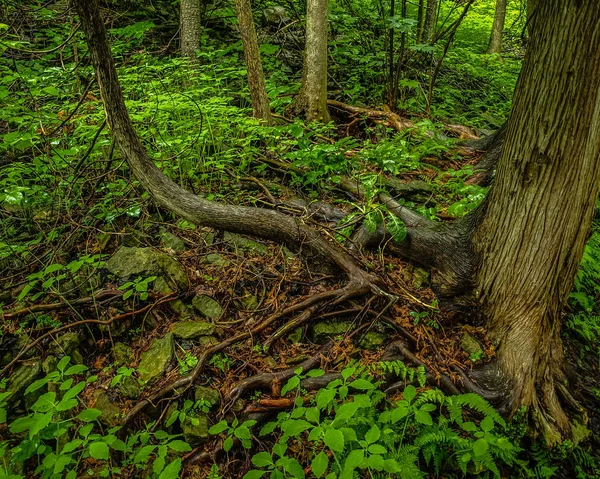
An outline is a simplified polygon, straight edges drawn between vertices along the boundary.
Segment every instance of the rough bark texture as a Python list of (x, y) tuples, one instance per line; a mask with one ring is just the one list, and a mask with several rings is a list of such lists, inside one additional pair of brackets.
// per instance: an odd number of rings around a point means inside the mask
[(301, 218), (288, 216), (272, 210), (223, 204), (204, 200), (183, 189), (167, 177), (158, 169), (142, 144), (133, 127), (125, 105), (102, 18), (98, 9), (97, 0), (74, 0), (86, 38), (105, 109), (106, 117), (114, 139), (135, 176), (150, 193), (157, 202), (179, 215), (197, 224), (232, 232), (251, 235), (285, 244), (336, 266), (349, 278), (349, 287), (355, 294), (358, 290), (366, 293), (377, 280), (362, 270), (349, 255), (335, 245), (330, 243), (316, 230), (306, 225)]
[(434, 38), (437, 21), (438, 7), (438, 0), (427, 0), (427, 6), (424, 24), (423, 27), (423, 41), (428, 43), (432, 42)]
[(272, 119), (269, 101), (266, 90), (265, 80), (260, 55), (258, 42), (252, 14), (252, 10), (250, 0), (236, 0), (236, 6), (240, 35), (242, 40), (247, 70), (248, 81), (254, 117), (262, 120), (267, 124), (272, 124)]
[(181, 0), (180, 5), (180, 24), (181, 46), (181, 55), (187, 57), (196, 58), (196, 51), (200, 49), (201, 33), (201, 0)]
[(327, 68), (328, 46), (328, 0), (307, 0), (306, 29), (306, 40), (302, 86), (296, 102), (296, 111), (304, 112), (306, 120), (328, 122), (330, 118), (327, 108)]
[(561, 310), (566, 301), (579, 265), (593, 216), (600, 186), (600, 65), (596, 58), (600, 49), (600, 6), (598, 2), (571, 0), (548, 0), (538, 4), (531, 26), (532, 37), (516, 89), (510, 118), (495, 179), (485, 205), (479, 213), (480, 221), (473, 235), (474, 252), (480, 261), (476, 276), (476, 295), (480, 310), (492, 337), (498, 345), (498, 366), (503, 378), (510, 382), (513, 394), (512, 411), (522, 405), (530, 406), (548, 441), (553, 442), (568, 431), (569, 422), (557, 399), (555, 385), (562, 381), (563, 352), (559, 334)]
[(496, 6), (494, 19), (487, 54), (497, 54), (501, 53), (502, 39), (502, 34), (503, 32), (506, 14), (507, 0), (496, 0)]

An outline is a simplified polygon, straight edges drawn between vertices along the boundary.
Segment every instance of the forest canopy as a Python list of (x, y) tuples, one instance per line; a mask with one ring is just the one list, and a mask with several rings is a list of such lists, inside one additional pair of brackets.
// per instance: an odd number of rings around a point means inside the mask
[(599, 476), (600, 228), (597, 217), (600, 174), (600, 4), (575, 0), (295, 0), (281, 2), (240, 0), (118, 1), (106, 0), (4, 1), (0, 5), (0, 390), (0, 478), (150, 477), (155, 478), (416, 478), (439, 477), (591, 478)]

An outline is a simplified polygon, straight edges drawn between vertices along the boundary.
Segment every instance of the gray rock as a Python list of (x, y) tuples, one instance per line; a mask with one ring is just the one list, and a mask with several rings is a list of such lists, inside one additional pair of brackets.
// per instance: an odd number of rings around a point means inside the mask
[(374, 332), (372, 331), (365, 334), (365, 335), (359, 343), (359, 347), (369, 350), (379, 350), (385, 344), (386, 336), (380, 333)]
[(183, 290), (187, 289), (189, 285), (187, 275), (183, 266), (174, 259), (165, 253), (157, 252), (150, 248), (143, 248), (122, 246), (106, 263), (105, 267), (108, 271), (120, 278), (129, 278), (134, 279), (137, 277), (166, 276), (173, 285)]
[(170, 232), (164, 228), (160, 228), (160, 237), (161, 243), (165, 248), (170, 249), (176, 252), (180, 252), (185, 251), (186, 247), (184, 241)]
[(7, 385), (7, 391), (11, 392), (11, 400), (15, 400), (20, 399), (20, 397), (29, 385), (33, 383), (38, 377), (42, 370), (42, 361), (37, 357), (36, 359), (24, 362), (12, 372)]
[(128, 345), (121, 342), (114, 343), (113, 355), (116, 363), (120, 365), (127, 365), (131, 364), (133, 357), (133, 353), (132, 348)]
[(155, 339), (152, 343), (150, 349), (143, 353), (142, 354), (138, 368), (141, 380), (150, 381), (164, 374), (171, 361), (173, 354), (173, 335), (170, 333), (163, 338)]
[(200, 294), (195, 296), (192, 300), (192, 304), (196, 310), (205, 316), (211, 319), (218, 319), (222, 315), (223, 311), (222, 307), (217, 301), (210, 297), (204, 294)]
[(68, 332), (64, 334), (57, 337), (50, 345), (48, 349), (49, 353), (68, 355), (72, 355), (73, 351), (81, 344), (81, 339), (78, 333), (74, 332)]
[(186, 339), (192, 339), (201, 336), (209, 336), (213, 334), (215, 330), (215, 325), (211, 323), (203, 321), (181, 321), (173, 324), (171, 331), (175, 337)]
[(223, 236), (223, 241), (229, 245), (237, 250), (254, 251), (252, 252), (267, 253), (267, 248), (265, 244), (258, 243), (243, 236), (233, 233), (225, 232)]
[[(171, 286), (171, 282), (166, 280), (162, 275), (156, 278), (153, 284), (153, 288), (156, 293), (164, 295), (174, 292), (175, 285)], [(179, 299), (169, 302), (169, 306), (172, 310), (178, 314), (183, 317), (189, 317), (190, 313), (188, 307)]]
[(218, 339), (214, 336), (201, 336), (195, 340), (196, 343), (201, 346), (212, 346), (218, 343)]
[(211, 407), (218, 406), (220, 403), (221, 398), (220, 397), (219, 391), (213, 388), (202, 386), (197, 386), (194, 390), (194, 396), (196, 401), (204, 401), (210, 404)]
[(122, 412), (121, 410), (109, 396), (107, 392), (101, 389), (95, 390), (93, 395), (94, 399), (94, 403), (93, 408), (100, 410), (101, 413), (98, 419), (102, 423), (109, 427), (113, 427), (119, 424), (121, 418)]
[(183, 435), (186, 442), (192, 446), (196, 446), (201, 444), (207, 440), (209, 436), (208, 430), (209, 428), (208, 418), (206, 414), (196, 412), (192, 412), (184, 419), (182, 426)]
[(138, 399), (140, 392), (140, 386), (138, 382), (134, 377), (130, 376), (124, 376), (119, 383), (119, 389), (121, 393), (124, 396), (131, 399)]
[(470, 356), (478, 356), (483, 354), (483, 347), (475, 337), (468, 332), (464, 332), (461, 338), (461, 348)]
[(313, 338), (315, 343), (322, 344), (326, 342), (330, 339), (345, 334), (350, 328), (353, 322), (349, 321), (329, 321), (327, 322), (318, 322), (313, 325), (312, 330)]
[(287, 14), (286, 9), (282, 6), (273, 6), (263, 10), (262, 19), (265, 26), (273, 25), (274, 26), (279, 26), (286, 23), (291, 20)]
[(209, 264), (213, 264), (218, 266), (220, 267), (224, 267), (230, 264), (230, 262), (222, 257), (221, 255), (214, 253), (210, 253), (212, 254), (208, 254), (205, 258), (205, 262)]

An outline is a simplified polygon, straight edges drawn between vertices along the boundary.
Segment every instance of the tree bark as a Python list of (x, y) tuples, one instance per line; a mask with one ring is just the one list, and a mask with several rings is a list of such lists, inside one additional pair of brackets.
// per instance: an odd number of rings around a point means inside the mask
[(327, 68), (328, 46), (328, 0), (307, 0), (306, 29), (306, 39), (302, 85), (301, 90), (296, 101), (295, 109), (298, 113), (303, 113), (308, 121), (317, 121), (326, 122), (330, 121), (327, 105)]
[(201, 0), (180, 0), (180, 24), (181, 46), (181, 52), (182, 56), (196, 59), (196, 51), (200, 49), (201, 35)]
[(252, 14), (252, 9), (250, 0), (236, 0), (236, 6), (239, 29), (243, 45), (250, 93), (254, 117), (262, 120), (268, 125), (272, 124), (272, 119), (269, 100), (266, 90), (265, 80), (260, 55), (258, 42)]
[(500, 54), (502, 45), (502, 34), (503, 32), (506, 14), (507, 0), (496, 0), (496, 4), (495, 15), (493, 24), (488, 48), (487, 53), (490, 54)]
[(436, 26), (437, 22), (438, 8), (438, 0), (427, 0), (427, 6), (423, 28), (423, 40), (427, 43), (431, 43), (434, 39)]
[(577, 272), (594, 213), (600, 185), (600, 62), (595, 60), (600, 50), (600, 3), (574, 0), (548, 0), (538, 4), (532, 23), (531, 41), (517, 85), (495, 180), (484, 206), (478, 214), (480, 220), (473, 233), (473, 249), (479, 264), (475, 277), (476, 299), (491, 336), (497, 345), (499, 372), (512, 390), (511, 411), (523, 405), (530, 407), (548, 442), (553, 443), (568, 433), (569, 421), (557, 398), (555, 386), (563, 382), (563, 350), (560, 338), (560, 316)]
[(418, 44), (422, 43), (423, 33), (423, 28), (425, 9), (425, 0), (419, 0), (418, 9), (417, 25), (416, 36), (416, 43)]

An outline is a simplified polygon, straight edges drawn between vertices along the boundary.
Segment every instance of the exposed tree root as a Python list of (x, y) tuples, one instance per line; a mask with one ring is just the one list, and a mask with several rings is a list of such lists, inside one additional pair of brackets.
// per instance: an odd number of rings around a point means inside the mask
[(84, 325), (96, 324), (102, 326), (107, 326), (116, 321), (126, 319), (149, 311), (157, 306), (177, 299), (178, 295), (172, 293), (162, 297), (153, 303), (146, 306), (138, 310), (118, 315), (108, 320), (83, 320), (74, 322), (51, 330), (41, 336), (34, 341), (28, 343), (0, 372), (0, 378), (4, 377), (10, 370), (29, 350), (43, 342), (47, 338), (67, 330)]

